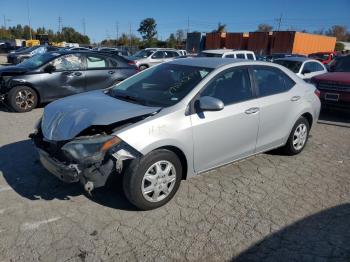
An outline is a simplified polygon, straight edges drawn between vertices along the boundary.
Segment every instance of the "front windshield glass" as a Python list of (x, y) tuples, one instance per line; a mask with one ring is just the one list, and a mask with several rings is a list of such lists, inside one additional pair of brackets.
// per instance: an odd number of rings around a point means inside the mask
[(30, 58), (19, 64), (20, 67), (23, 67), (32, 69), (37, 68), (45, 64), (53, 59), (59, 55), (58, 53), (46, 53), (42, 54), (37, 54)]
[(274, 62), (281, 65), (286, 67), (295, 73), (298, 73), (302, 64), (301, 62), (296, 61), (280, 60), (275, 60)]
[(327, 60), (329, 58), (329, 54), (327, 53), (313, 53), (315, 54), (310, 54), (309, 57), (314, 59), (321, 60)]
[(136, 53), (135, 53), (134, 57), (141, 58), (146, 58), (150, 56), (150, 55), (154, 53), (154, 51), (152, 50), (142, 50), (140, 51)]
[(210, 68), (182, 65), (172, 64), (162, 64), (160, 65), (146, 70), (133, 77), (126, 80), (110, 89), (110, 95), (116, 98), (148, 106), (160, 106), (165, 107), (173, 105), (180, 101), (184, 97), (202, 80), (213, 70)]

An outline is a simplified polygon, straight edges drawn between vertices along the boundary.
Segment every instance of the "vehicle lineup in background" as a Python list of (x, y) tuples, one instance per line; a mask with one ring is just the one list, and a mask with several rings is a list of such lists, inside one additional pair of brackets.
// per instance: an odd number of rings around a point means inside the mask
[(282, 58), (274, 60), (274, 63), (276, 63), (286, 67), (296, 74), (299, 77), (305, 80), (309, 80), (313, 77), (322, 74), (327, 73), (327, 70), (325, 66), (320, 62), (314, 59), (310, 59), (305, 57), (285, 57), (287, 58)]
[(7, 57), (8, 64), (9, 63), (14, 64), (18, 64), (28, 59), (37, 54), (40, 54), (52, 51), (56, 51), (60, 49), (59, 48), (52, 46), (46, 45), (48, 46), (36, 46), (24, 48), (14, 52), (9, 53)]
[(167, 48), (147, 48), (142, 50), (141, 50), (132, 56), (128, 57), (130, 59), (134, 61), (139, 68), (140, 70), (144, 70), (148, 68), (161, 63), (168, 62), (184, 54), (179, 52), (175, 49)]
[(46, 103), (67, 96), (88, 91), (107, 88), (123, 80), (136, 73), (138, 70), (135, 63), (119, 56), (96, 52), (88, 51), (64, 51), (50, 52), (36, 55), (16, 66), (8, 66), (0, 69), (0, 100), (8, 104), (14, 111), (21, 112), (26, 112), (32, 110), (40, 103)]
[(220, 49), (213, 49), (211, 50), (205, 50), (199, 53), (198, 56), (199, 57), (214, 57), (231, 58), (240, 59), (253, 60), (257, 60), (255, 55), (254, 52), (250, 51), (242, 50)]
[(182, 180), (216, 167), (262, 152), (278, 148), (288, 155), (299, 154), (306, 145), (310, 129), (319, 116), (320, 108), (319, 92), (314, 86), (305, 82), (283, 66), (266, 62), (248, 61), (218, 58), (184, 58), (161, 64), (141, 72), (106, 90), (99, 90), (65, 98), (54, 102), (45, 107), (42, 119), (31, 136), (38, 150), (42, 165), (53, 174), (65, 182), (81, 182), (88, 192), (98, 187), (104, 186), (110, 176), (123, 175), (123, 189), (128, 200), (140, 209), (144, 210), (156, 208), (165, 204), (174, 196)]

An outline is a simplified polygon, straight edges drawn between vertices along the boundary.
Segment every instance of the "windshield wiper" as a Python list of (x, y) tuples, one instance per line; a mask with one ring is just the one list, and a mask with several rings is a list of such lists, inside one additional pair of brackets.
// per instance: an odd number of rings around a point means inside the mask
[(145, 105), (145, 102), (137, 97), (130, 95), (126, 94), (116, 93), (111, 90), (111, 92), (109, 92), (112, 97), (127, 101), (135, 102), (139, 104)]

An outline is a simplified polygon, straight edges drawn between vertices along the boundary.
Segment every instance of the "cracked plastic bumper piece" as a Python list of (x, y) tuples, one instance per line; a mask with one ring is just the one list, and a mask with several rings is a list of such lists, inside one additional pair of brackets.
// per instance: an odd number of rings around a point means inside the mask
[(67, 166), (57, 161), (52, 158), (44, 151), (40, 149), (38, 149), (41, 164), (51, 173), (61, 180), (67, 183), (79, 182), (79, 174), (77, 170), (77, 169), (72, 166)]

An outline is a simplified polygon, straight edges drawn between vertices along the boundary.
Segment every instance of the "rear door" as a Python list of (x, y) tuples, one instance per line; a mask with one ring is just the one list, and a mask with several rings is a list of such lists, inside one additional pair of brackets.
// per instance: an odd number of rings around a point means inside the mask
[(260, 120), (256, 151), (259, 152), (264, 151), (279, 146), (285, 142), (286, 135), (288, 136), (296, 114), (293, 109), (296, 109), (296, 103), (301, 102), (302, 95), (298, 89), (292, 87), (296, 84), (291, 78), (278, 68), (266, 66), (252, 66), (251, 70), (254, 80), (258, 96), (257, 102), (260, 109)]
[(85, 70), (86, 78), (86, 90), (88, 91), (106, 88), (114, 84), (115, 76), (117, 73), (117, 64), (113, 65), (108, 57), (103, 55), (95, 54), (84, 54), (86, 61), (86, 72)]
[(40, 80), (38, 84), (41, 91), (42, 101), (48, 101), (52, 100), (66, 96), (79, 93), (84, 92), (86, 87), (83, 57), (78, 53), (74, 54), (69, 54), (58, 57), (46, 65), (50, 64), (55, 67), (55, 71), (51, 73), (42, 72)]
[(165, 58), (165, 52), (163, 51), (156, 51), (151, 57), (149, 63), (151, 66), (156, 65), (160, 63), (163, 63)]
[(253, 154), (255, 150), (259, 119), (259, 111), (252, 87), (248, 69), (244, 67), (235, 67), (218, 74), (203, 90), (199, 96), (211, 96), (219, 99), (224, 102), (224, 108), (220, 111), (209, 111), (201, 112), (198, 108), (198, 111), (191, 115), (194, 146), (194, 167), (197, 173), (232, 161)]

